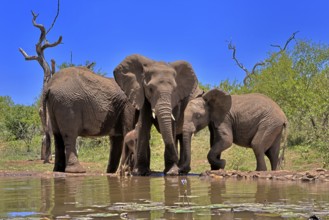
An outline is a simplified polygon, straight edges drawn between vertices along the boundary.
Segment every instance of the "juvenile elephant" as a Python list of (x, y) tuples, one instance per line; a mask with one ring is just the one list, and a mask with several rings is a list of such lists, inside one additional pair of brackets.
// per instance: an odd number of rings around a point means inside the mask
[(126, 134), (124, 138), (121, 160), (119, 168), (120, 168), (120, 172), (131, 171), (133, 171), (132, 170), (134, 166), (134, 158), (136, 149), (137, 141), (137, 130), (135, 129)]
[(77, 173), (81, 173), (86, 171), (79, 162), (76, 147), (76, 139), (78, 136), (91, 137), (109, 135), (111, 144), (107, 173), (114, 173), (118, 167), (122, 149), (123, 139), (126, 133), (133, 129), (135, 124), (135, 109), (130, 103), (124, 93), (116, 83), (114, 79), (103, 77), (94, 73), (86, 67), (70, 67), (61, 70), (52, 77), (44, 90), (42, 106), (44, 111), (48, 110), (53, 132), (55, 144), (55, 160), (54, 171)]
[[(213, 170), (225, 167), (225, 160), (221, 160), (221, 152), (228, 148), (234, 143), (241, 146), (252, 148), (256, 157), (257, 163), (256, 171), (262, 171), (267, 170), (265, 162), (264, 155), (268, 157), (270, 161), (272, 170), (276, 170), (278, 163), (281, 139), (283, 132), (287, 125), (287, 118), (283, 112), (277, 104), (265, 95), (258, 94), (230, 95), (218, 89), (213, 89), (204, 94), (203, 96), (190, 101), (185, 110), (184, 116), (183, 137), (185, 147), (191, 148), (191, 135), (202, 129), (208, 125), (210, 130), (210, 138), (211, 148), (208, 154), (208, 160)], [(287, 132), (285, 132), (285, 140)]]
[[(161, 62), (157, 62), (140, 55), (132, 55), (127, 57), (115, 68), (114, 73), (115, 80), (126, 94), (131, 102), (139, 112), (139, 116), (137, 130), (138, 136), (135, 160), (136, 161), (133, 174), (138, 175), (147, 175), (150, 171), (150, 151), (149, 142), (152, 123), (156, 125), (162, 136), (165, 146), (165, 166), (164, 173), (172, 175), (176, 175), (179, 173), (187, 173), (190, 169), (186, 167), (178, 167), (178, 155), (175, 143), (182, 131), (184, 110), (189, 100), (199, 94), (198, 81), (196, 76), (190, 64), (184, 61), (178, 61), (170, 63)], [(181, 146), (181, 152), (185, 151), (183, 146)]]

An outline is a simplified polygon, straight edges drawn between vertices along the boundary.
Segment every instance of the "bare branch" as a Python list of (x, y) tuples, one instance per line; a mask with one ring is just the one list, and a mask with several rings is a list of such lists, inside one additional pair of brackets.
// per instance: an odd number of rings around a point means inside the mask
[(279, 53), (286, 50), (287, 47), (291, 41), (295, 39), (295, 35), (300, 32), (298, 31), (297, 31), (293, 33), (286, 42), (283, 48), (279, 45), (277, 45), (271, 44), (270, 46), (279, 48), (281, 50), (277, 53)]
[(280, 49), (279, 52), (274, 53), (272, 57), (263, 61), (257, 62), (253, 67), (251, 71), (249, 71), (241, 62), (240, 63), (236, 57), (236, 48), (232, 43), (231, 41), (229, 42), (228, 49), (233, 50), (232, 54), (232, 58), (234, 59), (236, 63), (246, 74), (246, 75), (243, 81), (245, 85), (247, 84), (247, 80), (250, 80), (250, 75), (255, 74), (256, 69), (257, 67), (266, 65), (266, 63), (270, 63), (283, 51), (285, 51), (290, 42), (295, 39), (295, 35), (300, 31), (295, 31), (286, 42), (283, 48), (279, 45), (271, 44), (272, 47), (276, 47)]
[(232, 55), (232, 59), (235, 60), (236, 63), (239, 67), (245, 71), (248, 76), (249, 74), (249, 72), (247, 68), (245, 67), (244, 66), (244, 65), (237, 60), (236, 55), (236, 48), (234, 44), (233, 46), (231, 41), (230, 40), (228, 47), (228, 49), (233, 50)]
[(56, 67), (55, 60), (54, 59), (51, 59), (51, 75), (54, 75), (56, 70), (56, 68), (55, 65)]
[(300, 31), (297, 31), (293, 33), (291, 37), (287, 40), (285, 45), (283, 49), (284, 50), (286, 50), (287, 47), (290, 42), (291, 41), (296, 38), (295, 37), (295, 35)]
[(283, 50), (281, 46), (280, 45), (276, 45), (272, 44), (270, 46), (279, 48), (281, 52)]
[(95, 64), (95, 62), (93, 62), (87, 65), (86, 64), (86, 68), (91, 69)]
[(51, 26), (46, 33), (47, 34), (50, 32), (54, 25), (58, 17), (60, 8), (60, 0), (58, 0), (57, 8), (57, 12), (55, 17), (53, 21)]
[(42, 47), (41, 49), (43, 50), (49, 47), (54, 47), (61, 43), (62, 39), (62, 36), (60, 36), (58, 40), (56, 42), (52, 43), (49, 43), (47, 40), (45, 43)]
[(21, 48), (19, 48), (19, 50), (22, 54), (24, 56), (25, 60), (36, 60), (39, 58), (36, 56), (30, 56)]

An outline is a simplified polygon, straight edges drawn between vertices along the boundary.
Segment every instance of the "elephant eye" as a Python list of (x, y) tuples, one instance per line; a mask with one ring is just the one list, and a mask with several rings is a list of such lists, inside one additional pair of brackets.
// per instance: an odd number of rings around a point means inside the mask
[(198, 119), (201, 117), (201, 114), (198, 113), (194, 116)]

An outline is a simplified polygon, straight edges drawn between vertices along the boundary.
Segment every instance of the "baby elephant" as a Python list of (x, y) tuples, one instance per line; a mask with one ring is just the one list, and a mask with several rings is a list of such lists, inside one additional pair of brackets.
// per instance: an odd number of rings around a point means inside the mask
[[(286, 116), (278, 105), (272, 100), (264, 95), (258, 94), (231, 95), (218, 89), (213, 89), (204, 94), (204, 95), (189, 102), (184, 113), (183, 138), (186, 147), (185, 156), (184, 154), (186, 166), (189, 166), (190, 160), (191, 136), (208, 125), (210, 130), (210, 140), (211, 148), (208, 154), (208, 159), (212, 170), (225, 168), (225, 160), (220, 159), (222, 152), (234, 143), (240, 146), (252, 148), (256, 157), (257, 163), (256, 171), (267, 171), (264, 156), (265, 154), (270, 160), (272, 170), (276, 170), (278, 164), (281, 138), (288, 122)], [(284, 137), (286, 141), (287, 132), (284, 132)]]
[(124, 142), (121, 159), (120, 165), (119, 169), (121, 173), (122, 174), (126, 172), (131, 172), (134, 166), (135, 146), (136, 148), (137, 140), (137, 133), (136, 129), (134, 129), (127, 133), (124, 138)]

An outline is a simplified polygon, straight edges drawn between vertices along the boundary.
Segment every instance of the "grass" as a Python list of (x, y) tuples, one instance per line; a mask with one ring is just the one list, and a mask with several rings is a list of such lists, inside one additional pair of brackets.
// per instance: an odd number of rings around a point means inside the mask
[[(37, 172), (52, 171), (54, 164), (43, 164), (40, 158), (41, 137), (38, 136), (33, 139), (32, 144), (31, 151), (27, 153), (27, 148), (22, 141), (13, 141), (5, 142), (0, 140), (0, 170), (5, 171), (35, 171)], [(109, 154), (109, 142), (107, 136), (99, 139), (84, 139), (79, 149), (79, 160), (84, 165), (88, 172), (105, 172), (107, 166)], [(285, 164), (283, 168), (287, 170), (302, 171), (323, 167), (323, 162), (317, 150), (309, 146), (299, 146), (288, 147), (285, 154)], [(232, 170), (250, 171), (255, 170), (256, 164), (255, 157), (251, 148), (245, 148), (234, 145), (222, 153), (222, 158), (226, 160), (226, 170)], [(209, 150), (209, 133), (205, 128), (192, 139), (191, 173), (199, 173), (210, 169), (207, 159), (207, 154)], [(152, 129), (151, 148), (151, 169), (157, 171), (162, 171), (164, 168), (164, 148), (160, 134), (154, 129)], [(266, 157), (268, 170), (270, 168), (269, 162)]]

